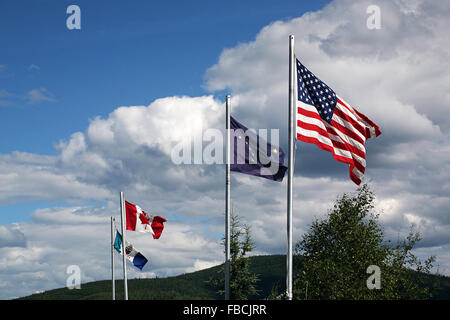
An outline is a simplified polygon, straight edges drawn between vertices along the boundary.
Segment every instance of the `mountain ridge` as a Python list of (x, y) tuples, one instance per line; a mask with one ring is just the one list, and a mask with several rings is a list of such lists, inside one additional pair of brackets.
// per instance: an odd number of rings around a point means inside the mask
[[(129, 300), (222, 300), (224, 297), (217, 295), (217, 289), (208, 283), (209, 278), (222, 276), (221, 265), (219, 265), (197, 271), (164, 278), (138, 279), (128, 279), (128, 286)], [(258, 295), (250, 296), (249, 300), (267, 299), (274, 289), (276, 295), (281, 294), (285, 284), (286, 260), (285, 255), (262, 255), (249, 257), (250, 261), (249, 268), (250, 272), (260, 275), (256, 287)], [(112, 280), (101, 280), (81, 284), (81, 289), (58, 288), (18, 298), (17, 300), (112, 300)], [(445, 300), (450, 299), (450, 277), (433, 275), (423, 275), (431, 283), (435, 277), (440, 277), (441, 286), (438, 292), (434, 295), (433, 299)], [(123, 300), (123, 280), (115, 280), (116, 300)]]

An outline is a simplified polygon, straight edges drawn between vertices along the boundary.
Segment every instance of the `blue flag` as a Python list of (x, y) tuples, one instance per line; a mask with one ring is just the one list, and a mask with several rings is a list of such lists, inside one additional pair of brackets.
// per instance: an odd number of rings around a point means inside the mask
[[(148, 261), (148, 260), (127, 241), (126, 242), (125, 250), (126, 254), (126, 258), (135, 266), (141, 270)], [(114, 243), (114, 247), (121, 255), (122, 253), (122, 236), (116, 229), (116, 235)]]
[(287, 167), (283, 165), (285, 154), (282, 149), (275, 145), (269, 143), (258, 135), (253, 131), (248, 129), (237, 121), (232, 117), (230, 117), (231, 141), (231, 159), (230, 170), (261, 177), (280, 182), (283, 180)]

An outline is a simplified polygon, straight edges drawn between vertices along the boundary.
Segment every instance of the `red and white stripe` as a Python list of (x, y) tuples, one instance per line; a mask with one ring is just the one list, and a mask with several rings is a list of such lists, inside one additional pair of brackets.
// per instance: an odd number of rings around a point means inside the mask
[(321, 149), (331, 152), (335, 160), (350, 164), (350, 179), (359, 185), (363, 177), (365, 171), (366, 165), (365, 141), (369, 138), (375, 137), (381, 134), (379, 127), (364, 115), (353, 108), (342, 99), (337, 96), (337, 103), (333, 113), (331, 124), (325, 121), (323, 121), (315, 107), (297, 100), (297, 139), (304, 142), (316, 144)]

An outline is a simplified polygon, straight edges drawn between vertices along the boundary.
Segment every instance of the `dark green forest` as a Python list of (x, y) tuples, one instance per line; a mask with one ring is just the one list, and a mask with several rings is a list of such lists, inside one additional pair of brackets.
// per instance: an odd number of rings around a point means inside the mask
[[(208, 281), (220, 273), (221, 265), (210, 268), (173, 277), (146, 279), (128, 279), (129, 300), (212, 300), (223, 299), (223, 296), (219, 296), (216, 289)], [(259, 294), (247, 298), (254, 300), (266, 299), (275, 294), (282, 294), (285, 287), (285, 271), (286, 259), (284, 255), (269, 255), (267, 256), (254, 256), (249, 258), (249, 271), (259, 275), (259, 281), (255, 284)], [(21, 298), (28, 300), (111, 300), (111, 279), (80, 284), (82, 289), (74, 289), (70, 290), (66, 288), (55, 289)], [(450, 277), (423, 274), (428, 283), (439, 281), (440, 285), (431, 298), (436, 299), (450, 299)], [(116, 299), (123, 299), (123, 281), (116, 279)]]

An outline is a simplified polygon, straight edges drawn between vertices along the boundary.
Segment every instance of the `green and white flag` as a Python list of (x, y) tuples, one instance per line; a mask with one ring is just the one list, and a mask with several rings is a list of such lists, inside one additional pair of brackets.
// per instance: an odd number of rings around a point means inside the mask
[[(135, 266), (141, 270), (147, 262), (148, 260), (138, 251), (127, 241), (126, 240), (125, 246), (125, 250), (127, 259)], [(122, 253), (122, 235), (116, 229), (116, 235), (114, 243), (114, 247), (121, 255)]]

